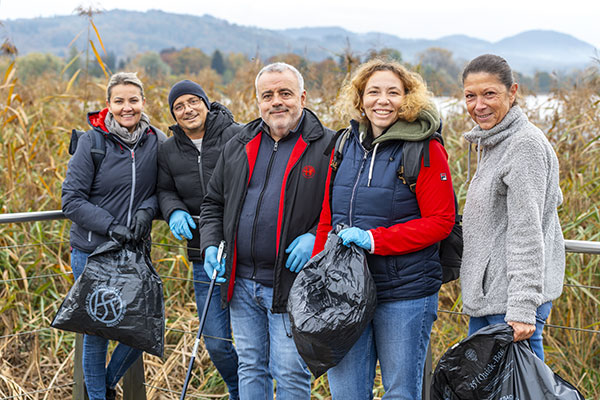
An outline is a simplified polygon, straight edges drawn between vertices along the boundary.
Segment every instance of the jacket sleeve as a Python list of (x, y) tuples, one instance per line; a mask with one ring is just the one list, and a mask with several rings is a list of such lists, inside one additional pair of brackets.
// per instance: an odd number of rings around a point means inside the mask
[[(101, 235), (106, 235), (109, 227), (115, 219), (109, 212), (97, 206), (89, 201), (90, 194), (95, 175), (95, 169), (91, 154), (91, 142), (90, 133), (80, 136), (75, 153), (69, 161), (65, 179), (62, 186), (62, 210), (66, 217), (84, 229), (95, 232)], [(103, 168), (101, 163), (98, 168)]]
[(207, 191), (201, 208), (200, 229), (201, 245), (200, 247), (203, 254), (206, 248), (212, 245), (217, 246), (224, 237), (223, 228), (224, 206), (224, 187), (223, 183), (224, 177), (224, 153), (222, 152), (216, 165), (212, 176), (207, 187)]
[(449, 235), (455, 222), (455, 211), (453, 187), (447, 160), (448, 156), (443, 146), (435, 140), (431, 140), (429, 145), (430, 159), (430, 167), (421, 166), (416, 186), (416, 195), (419, 206), (421, 217), (413, 220), (391, 226), (387, 228), (381, 227), (370, 230), (374, 243), (373, 254), (382, 255), (395, 255), (406, 254), (420, 250), (444, 239)]
[(507, 189), (506, 196), (508, 220), (506, 236), (506, 260), (508, 284), (506, 291), (508, 295), (507, 309), (505, 320), (522, 322), (534, 324), (536, 310), (542, 303), (543, 284), (545, 280), (544, 235), (542, 226), (544, 205), (548, 191), (548, 168), (549, 162), (542, 147), (533, 139), (517, 141), (510, 149), (508, 169), (503, 179)]
[(189, 213), (189, 211), (178, 193), (175, 183), (175, 180), (170, 170), (168, 153), (167, 148), (168, 144), (162, 144), (159, 146), (158, 159), (157, 194), (158, 201), (162, 215), (168, 224), (170, 216), (175, 210), (180, 209)]
[[(326, 242), (328, 234), (332, 230), (331, 221), (331, 211), (330, 194), (332, 174), (332, 168), (329, 166), (327, 177), (325, 183), (324, 199), (323, 200), (322, 207), (318, 224), (316, 233), (316, 237), (312, 255), (314, 256), (323, 250)], [(333, 158), (333, 150), (330, 159), (330, 165)]]
[(158, 201), (156, 193), (154, 193), (149, 197), (142, 202), (138, 208), (138, 210), (144, 209), (145, 210), (149, 210), (153, 218), (157, 216), (159, 209), (158, 205)]

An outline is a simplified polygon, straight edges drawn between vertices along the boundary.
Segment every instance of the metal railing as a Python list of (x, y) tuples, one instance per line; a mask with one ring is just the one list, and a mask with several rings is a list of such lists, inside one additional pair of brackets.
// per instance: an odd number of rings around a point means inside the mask
[[(124, 400), (146, 400), (146, 387), (166, 392), (173, 392), (173, 390), (149, 385), (145, 383), (143, 360), (141, 356), (132, 367), (124, 374), (122, 387)], [(83, 350), (83, 334), (77, 334), (75, 342), (74, 361), (73, 382), (8, 397), (3, 399), (21, 398), (72, 385), (73, 389), (73, 398), (77, 400), (87, 400), (81, 365)], [(60, 209), (51, 211), (27, 212), (7, 214), (0, 214), (0, 224), (58, 220), (66, 218)], [(565, 240), (565, 251), (572, 253), (600, 254), (600, 242), (572, 240)], [(431, 348), (428, 348), (423, 383), (423, 399), (429, 399), (431, 378), (433, 374), (432, 367), (432, 357)], [(38, 276), (0, 280), (0, 283), (7, 283), (22, 280), (30, 279), (49, 278), (57, 276), (61, 276), (65, 274), (48, 274)], [(547, 327), (574, 330), (589, 333), (600, 333), (600, 331), (596, 330), (573, 327), (546, 324)], [(48, 327), (1, 336), (0, 340), (11, 336), (16, 336), (32, 334), (53, 329)], [(592, 289), (600, 289), (600, 287), (585, 285), (564, 284), (569, 287)], [(467, 315), (461, 312), (439, 309), (437, 312), (458, 315)], [(166, 330), (193, 335), (197, 333), (167, 327)], [(161, 276), (162, 279), (174, 279), (195, 282), (191, 279), (169, 276)], [(32, 246), (33, 244), (26, 245), (6, 246), (11, 248), (18, 247)], [(221, 340), (231, 340), (224, 338), (214, 338)], [(64, 241), (52, 243), (68, 243)], [(42, 243), (46, 245), (51, 243)]]

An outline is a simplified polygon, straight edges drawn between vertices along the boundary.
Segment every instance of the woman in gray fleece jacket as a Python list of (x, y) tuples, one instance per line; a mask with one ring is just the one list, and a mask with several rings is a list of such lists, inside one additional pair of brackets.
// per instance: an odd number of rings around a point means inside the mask
[(475, 58), (465, 67), (462, 78), (468, 113), (478, 125), (464, 136), (466, 140), (477, 145), (477, 169), (469, 187), (463, 215), (464, 247), (461, 280), (464, 311), (470, 316), (469, 335), (489, 324), (506, 322), (514, 328), (514, 341), (529, 339), (534, 351), (543, 361), (542, 330), (551, 308), (551, 301), (559, 297), (562, 290), (565, 265), (564, 241), (556, 208), (562, 203), (562, 194), (559, 185), (559, 166), (556, 154), (542, 131), (531, 123), (516, 102), (517, 85), (514, 81), (511, 69), (505, 59), (494, 55), (487, 54)]

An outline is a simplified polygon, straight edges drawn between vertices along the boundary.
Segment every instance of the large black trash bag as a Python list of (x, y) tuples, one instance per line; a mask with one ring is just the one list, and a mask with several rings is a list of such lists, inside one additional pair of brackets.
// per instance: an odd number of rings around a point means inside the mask
[(552, 371), (531, 349), (527, 341), (513, 342), (513, 329), (507, 324), (495, 324), (483, 328), (451, 348), (443, 355), (434, 372), (431, 387), (431, 400), (538, 400), (585, 400), (578, 390)]
[(324, 249), (307, 263), (296, 278), (290, 292), (288, 303), (288, 311), (290, 316), (293, 338), (299, 353), (315, 377), (319, 377), (332, 367), (337, 365), (358, 339), (374, 315), (376, 304), (376, 288), (367, 265), (363, 250), (354, 245), (350, 247), (344, 246), (341, 239), (335, 233), (330, 233)]
[(94, 335), (117, 341), (160, 357), (164, 354), (164, 312), (162, 283), (150, 260), (148, 244), (141, 243), (137, 245), (129, 244), (122, 246), (115, 241), (108, 241), (98, 246), (88, 258), (84, 271), (74, 284), (59, 309), (51, 324), (54, 328)]

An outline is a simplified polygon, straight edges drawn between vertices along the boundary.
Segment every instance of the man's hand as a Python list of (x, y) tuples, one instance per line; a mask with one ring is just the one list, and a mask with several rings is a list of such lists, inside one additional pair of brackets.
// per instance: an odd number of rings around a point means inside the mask
[(285, 265), (291, 272), (299, 273), (311, 256), (316, 236), (311, 233), (306, 233), (299, 236), (289, 245), (285, 251), (289, 255)]
[(217, 275), (216, 282), (221, 283), (227, 282), (223, 276), (225, 272), (225, 256), (222, 259), (220, 264), (217, 259), (218, 249), (216, 246), (210, 246), (205, 249), (204, 265), (203, 267), (210, 280), (212, 278), (215, 270), (217, 271)]
[(196, 225), (193, 219), (190, 214), (183, 210), (177, 208), (171, 215), (169, 219), (169, 227), (172, 233), (178, 240), (182, 240), (181, 235), (187, 239), (192, 239), (193, 236), (189, 228), (196, 229)]

